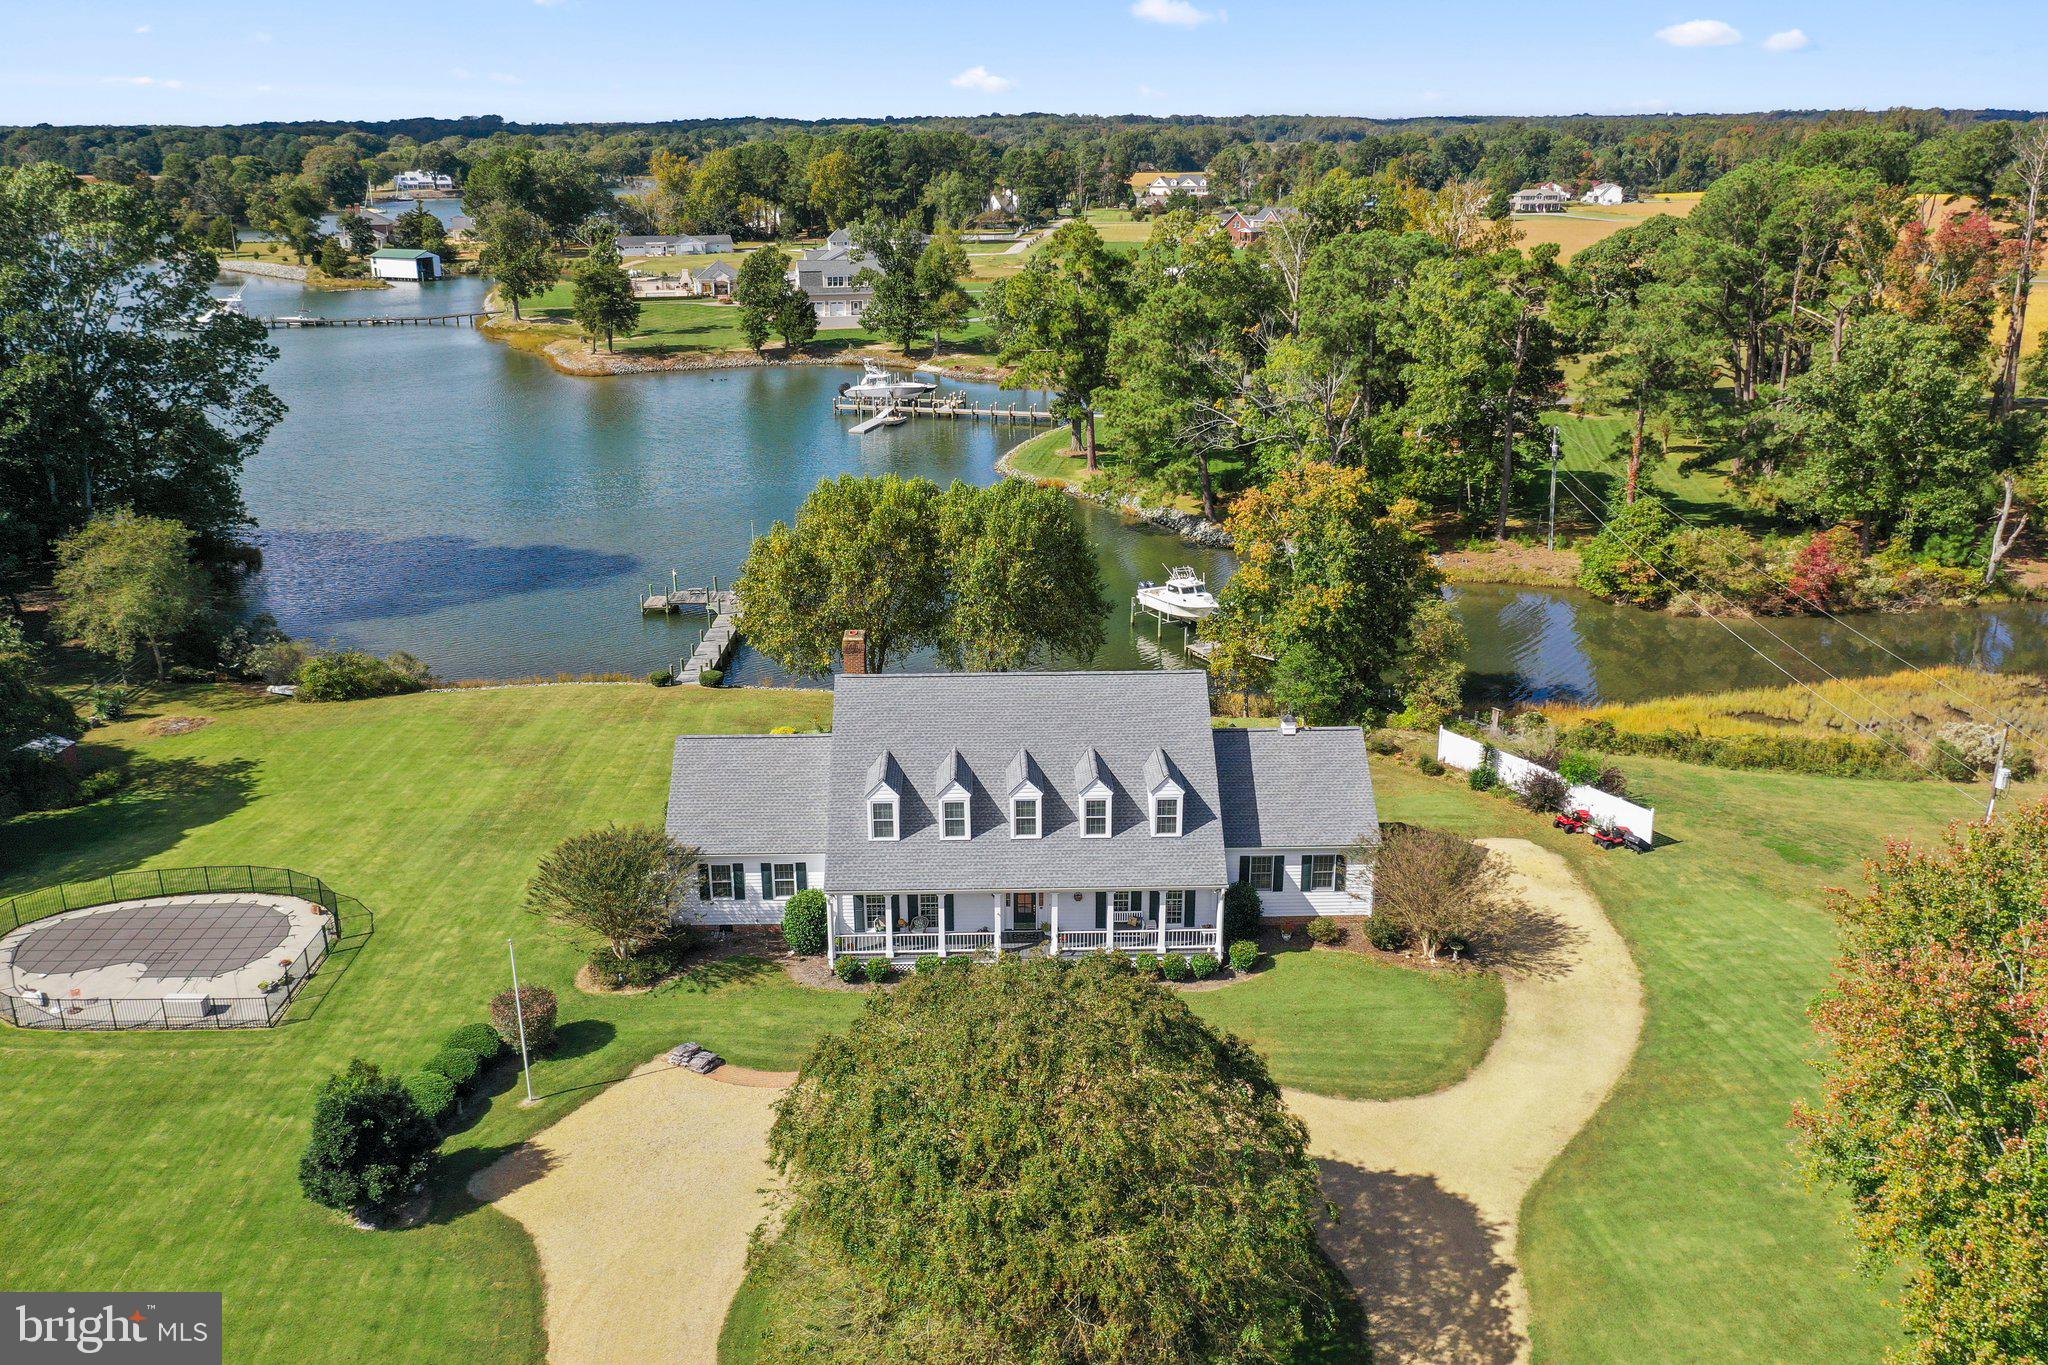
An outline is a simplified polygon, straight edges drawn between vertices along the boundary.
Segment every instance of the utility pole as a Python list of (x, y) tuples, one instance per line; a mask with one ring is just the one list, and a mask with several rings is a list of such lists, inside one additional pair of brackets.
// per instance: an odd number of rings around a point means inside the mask
[(1991, 794), (1984, 819), (1986, 825), (1992, 824), (1998, 799), (2002, 791), (2009, 781), (2009, 775), (2005, 763), (2009, 733), (2009, 726), (2001, 729), (1998, 753), (1994, 765)]
[(526, 1097), (525, 1104), (530, 1106), (536, 1102), (531, 1086), (530, 1071), (530, 1061), (523, 1021), (523, 1003), (520, 992), (520, 985), (517, 971), (516, 952), (512, 938), (508, 937), (508, 953), (511, 963), (515, 1009), (522, 1061), (522, 1076), (524, 1080)]
[(1557, 474), (1560, 455), (1559, 429), (1554, 424), (1550, 429), (1550, 458), (1549, 507), (1547, 549), (1555, 551)]

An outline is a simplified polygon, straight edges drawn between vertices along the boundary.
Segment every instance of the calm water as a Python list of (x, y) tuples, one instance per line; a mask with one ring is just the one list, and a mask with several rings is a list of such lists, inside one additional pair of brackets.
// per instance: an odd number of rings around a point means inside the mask
[[(612, 671), (640, 674), (675, 663), (693, 648), (702, 621), (639, 615), (638, 593), (676, 570), (685, 584), (733, 578), (752, 534), (788, 517), (819, 479), (850, 471), (993, 482), (995, 460), (1025, 429), (929, 420), (853, 438), (828, 401), (850, 372), (834, 366), (578, 380), (463, 328), (382, 328), (274, 333), (281, 354), (269, 378), (291, 411), (245, 474), (246, 499), (259, 521), (267, 566), (252, 587), (257, 602), (294, 634), (381, 651), (409, 649), (451, 678)], [(1475, 697), (1614, 700), (1784, 681), (1717, 623), (1645, 613), (1567, 592), (1472, 586), (1455, 598), (1469, 633)], [(1137, 582), (1189, 562), (1218, 583), (1229, 575), (1229, 556), (1195, 549), (1082, 503), (1114, 609), (1099, 667), (1184, 663), (1176, 631), (1132, 630), (1124, 609)], [(1852, 618), (1852, 625), (1918, 664), (1953, 661), (2048, 671), (2048, 609), (2033, 607)], [(253, 277), (240, 285), (248, 311), (269, 314), (446, 313), (481, 308), (484, 286), (472, 279), (328, 295)], [(1770, 623), (1789, 642), (1834, 672), (1877, 672), (1899, 665), (1832, 622), (1797, 619)], [(1813, 671), (1751, 625), (1735, 627), (1804, 677)], [(734, 681), (774, 681), (774, 669), (742, 649)]]

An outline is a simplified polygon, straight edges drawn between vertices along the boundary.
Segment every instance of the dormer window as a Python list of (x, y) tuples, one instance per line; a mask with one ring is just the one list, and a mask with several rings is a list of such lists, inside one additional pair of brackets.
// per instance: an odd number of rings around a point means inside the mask
[(1039, 838), (1039, 799), (1035, 796), (1019, 796), (1013, 799), (1011, 809), (1012, 838)]
[(949, 840), (963, 840), (969, 837), (968, 820), (968, 802), (964, 798), (945, 800), (942, 805), (942, 837)]
[(1176, 793), (1163, 793), (1155, 796), (1153, 804), (1153, 835), (1158, 836), (1177, 836), (1180, 832), (1181, 819), (1180, 796)]
[(1082, 836), (1089, 838), (1107, 838), (1110, 833), (1110, 799), (1106, 796), (1085, 798), (1083, 805), (1083, 823)]
[(897, 808), (894, 799), (874, 799), (870, 803), (870, 839), (887, 841), (897, 839)]

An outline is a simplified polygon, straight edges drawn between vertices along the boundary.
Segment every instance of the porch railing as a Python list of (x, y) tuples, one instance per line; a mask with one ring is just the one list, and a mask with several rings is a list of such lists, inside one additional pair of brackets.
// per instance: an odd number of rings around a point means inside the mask
[(839, 952), (857, 954), (885, 952), (887, 944), (886, 935), (881, 933), (838, 934), (836, 944)]
[(916, 932), (901, 932), (895, 935), (895, 951), (899, 954), (934, 954), (940, 951), (940, 934), (935, 931), (918, 931)]
[(1062, 931), (1058, 936), (1055, 947), (1060, 953), (1101, 951), (1106, 947), (1108, 934), (1105, 930), (1084, 930), (1080, 931)]
[(1189, 950), (1212, 949), (1215, 945), (1215, 930), (1209, 929), (1168, 928), (1166, 938), (1167, 947), (1170, 951), (1175, 949)]
[(1144, 951), (1157, 949), (1159, 942), (1157, 930), (1147, 929), (1119, 929), (1112, 931), (1111, 945), (1114, 949), (1124, 951)]
[(947, 934), (947, 949), (949, 953), (970, 953), (993, 950), (995, 943), (993, 931), (954, 931)]

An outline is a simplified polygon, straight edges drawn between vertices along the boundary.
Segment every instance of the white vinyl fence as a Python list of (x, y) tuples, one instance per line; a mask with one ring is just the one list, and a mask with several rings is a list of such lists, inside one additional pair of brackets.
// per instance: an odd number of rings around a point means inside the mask
[[(1648, 844), (1653, 840), (1655, 811), (1592, 786), (1570, 786), (1567, 801), (1568, 808), (1588, 810), (1597, 820), (1608, 821)], [(1437, 758), (1448, 767), (1469, 771), (1483, 765), (1489, 745), (1440, 727), (1438, 733)], [(1559, 775), (1508, 752), (1494, 748), (1495, 764), (1503, 785), (1518, 791), (1531, 774)]]

